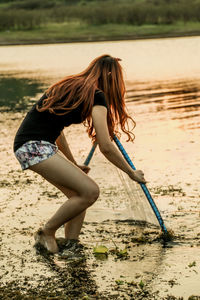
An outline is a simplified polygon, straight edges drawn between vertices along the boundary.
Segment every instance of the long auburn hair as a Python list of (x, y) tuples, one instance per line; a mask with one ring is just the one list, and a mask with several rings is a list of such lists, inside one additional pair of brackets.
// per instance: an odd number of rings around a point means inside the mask
[(43, 100), (42, 106), (37, 106), (37, 110), (40, 112), (48, 110), (51, 113), (58, 115), (63, 115), (67, 114), (78, 107), (83, 102), (82, 118), (87, 129), (89, 135), (94, 141), (96, 137), (92, 121), (91, 114), (94, 101), (94, 94), (97, 89), (104, 92), (108, 108), (107, 119), (108, 127), (111, 138), (116, 134), (119, 135), (118, 126), (120, 125), (121, 129), (128, 137), (128, 141), (133, 141), (135, 136), (134, 135), (129, 128), (129, 120), (132, 124), (132, 130), (135, 126), (135, 121), (127, 114), (125, 107), (125, 85), (123, 77), (122, 68), (119, 62), (121, 59), (113, 57), (109, 55), (102, 55), (93, 60), (87, 68), (79, 74), (68, 76), (50, 87), (46, 92), (47, 98)]

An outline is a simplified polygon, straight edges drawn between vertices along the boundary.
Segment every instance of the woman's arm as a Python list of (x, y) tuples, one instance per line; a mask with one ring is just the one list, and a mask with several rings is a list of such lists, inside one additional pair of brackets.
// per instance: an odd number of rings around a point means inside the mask
[(75, 164), (76, 164), (76, 162), (70, 149), (66, 139), (63, 130), (60, 135), (56, 140), (56, 145), (57, 143), (58, 148), (69, 160)]
[(111, 141), (110, 139), (109, 132), (107, 124), (107, 110), (104, 106), (96, 105), (95, 105), (92, 110), (92, 118), (95, 130), (96, 131), (97, 141), (99, 145), (100, 150), (105, 157), (112, 163), (117, 167), (129, 175), (130, 178), (138, 182), (146, 183), (145, 182), (144, 175), (142, 171), (138, 170), (133, 170), (126, 161), (120, 152)]
[(66, 139), (63, 130), (58, 138), (57, 137), (56, 143), (59, 149), (65, 156), (68, 159), (77, 166), (83, 171), (87, 174), (90, 170), (90, 168), (88, 166), (82, 165), (77, 164), (70, 149)]

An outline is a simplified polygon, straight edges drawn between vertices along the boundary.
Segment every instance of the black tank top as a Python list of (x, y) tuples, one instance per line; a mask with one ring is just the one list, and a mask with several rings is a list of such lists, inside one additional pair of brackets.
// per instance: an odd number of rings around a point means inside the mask
[[(40, 106), (42, 102), (46, 97), (45, 93), (36, 104), (35, 103), (29, 112), (28, 112), (20, 126), (16, 134), (14, 142), (14, 152), (25, 143), (31, 140), (41, 140), (48, 141), (54, 144), (63, 129), (68, 126), (72, 124), (78, 124), (84, 121), (81, 114), (82, 112), (82, 108), (83, 104), (81, 104), (75, 109), (65, 115), (56, 115), (51, 113), (47, 110), (43, 112), (38, 112), (36, 108), (37, 103)], [(107, 107), (106, 99), (103, 92), (96, 90), (94, 97), (94, 105), (99, 105)]]

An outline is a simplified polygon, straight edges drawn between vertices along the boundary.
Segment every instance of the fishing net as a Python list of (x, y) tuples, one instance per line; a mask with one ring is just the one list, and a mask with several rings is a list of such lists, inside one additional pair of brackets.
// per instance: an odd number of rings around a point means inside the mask
[[(134, 181), (130, 179), (128, 175), (117, 168), (104, 157), (97, 146), (93, 154), (93, 158), (89, 157), (89, 165), (91, 168), (89, 175), (100, 187), (100, 198), (87, 210), (86, 219), (90, 222), (103, 222), (108, 220), (115, 221), (129, 221), (134, 224), (141, 225), (142, 227), (152, 225), (160, 229), (160, 226), (149, 202), (140, 185)], [(80, 160), (85, 162), (91, 152), (91, 146), (88, 141), (82, 141), (82, 149), (80, 151), (76, 143), (77, 153), (80, 157)]]
[(122, 172), (118, 169), (116, 169), (116, 172), (121, 182), (122, 186), (124, 190), (124, 195), (126, 199), (125, 204), (126, 202), (126, 216), (128, 220), (132, 220), (138, 223), (145, 225), (151, 224), (159, 227), (159, 224), (157, 219), (144, 193), (140, 185), (129, 178), (126, 174)]
[(100, 193), (100, 198), (91, 208), (97, 221), (101, 221), (110, 220), (125, 221), (129, 221), (132, 223), (143, 226), (147, 226), (151, 225), (159, 227), (159, 224), (155, 215), (140, 185), (134, 181), (129, 178), (129, 176), (117, 168), (107, 160), (105, 158), (98, 149), (97, 149), (91, 162), (91, 170), (90, 174), (93, 179), (97, 182), (100, 187), (101, 195)]

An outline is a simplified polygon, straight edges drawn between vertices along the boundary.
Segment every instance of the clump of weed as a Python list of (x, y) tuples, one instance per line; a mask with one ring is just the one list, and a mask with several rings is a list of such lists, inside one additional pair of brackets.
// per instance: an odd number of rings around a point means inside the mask
[(175, 238), (175, 234), (173, 230), (172, 229), (168, 229), (167, 232), (161, 232), (159, 236), (159, 239), (161, 239), (165, 242), (167, 242), (171, 241)]

